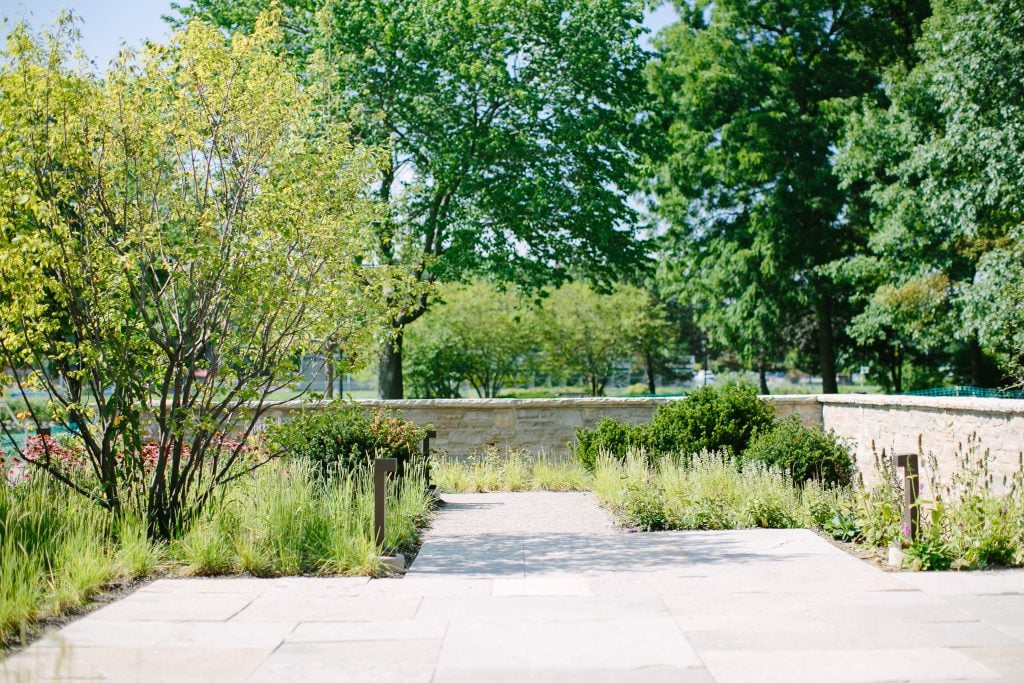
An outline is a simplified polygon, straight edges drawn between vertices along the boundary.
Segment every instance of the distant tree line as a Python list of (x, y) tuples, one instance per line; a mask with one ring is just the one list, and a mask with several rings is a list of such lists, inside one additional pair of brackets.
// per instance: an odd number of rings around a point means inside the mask
[[(1024, 296), (1022, 285), (1024, 7), (1014, 0), (676, 0), (677, 21), (655, 37), (652, 50), (641, 47), (643, 2), (630, 0), (283, 0), (284, 48), (301, 77), (326, 86), (324, 116), (349, 121), (355, 141), (391, 150), (372, 187), (385, 212), (372, 226), (378, 259), (411, 274), (412, 285), (386, 292), (390, 333), (381, 339), (380, 392), (387, 399), (404, 395), (403, 351), (408, 330), (417, 393), (449, 394), (456, 374), (487, 396), (517, 374), (523, 361), (560, 356), (554, 349), (578, 346), (564, 324), (585, 327), (589, 290), (575, 280), (609, 291), (642, 283), (648, 302), (673, 302), (688, 314), (650, 357), (677, 350), (673, 337), (701, 338), (687, 350), (715, 347), (764, 375), (784, 362), (822, 377), (824, 392), (837, 391), (837, 374), (867, 365), (876, 381), (892, 392), (951, 382), (997, 387), (1023, 380)], [(499, 289), (475, 291), (481, 307), (516, 323), (498, 346), (483, 332), (432, 322), (411, 328), (441, 297), (453, 326), (471, 295), (436, 285), (482, 277)], [(183, 17), (201, 16), (230, 31), (251, 28), (261, 0), (194, 0), (177, 8)], [(458, 356), (461, 369), (423, 384), (423, 344)], [(527, 312), (504, 308), (502, 287), (531, 298), (550, 290), (550, 299)], [(606, 376), (596, 362), (576, 371), (597, 392)], [(652, 328), (665, 333), (657, 306), (647, 303)]]
[(466, 384), (480, 397), (497, 397), (506, 386), (578, 386), (591, 395), (603, 395), (607, 386), (625, 367), (642, 375), (647, 393), (656, 393), (658, 378), (688, 377), (690, 368), (680, 364), (689, 342), (680, 330), (692, 329), (681, 316), (686, 313), (653, 298), (647, 290), (626, 284), (606, 293), (598, 293), (584, 283), (572, 282), (531, 299), (515, 289), (501, 290), (482, 280), (467, 285), (441, 286), (436, 303), (421, 319), (409, 327), (406, 363), (410, 392), (414, 397), (443, 398), (458, 397)]

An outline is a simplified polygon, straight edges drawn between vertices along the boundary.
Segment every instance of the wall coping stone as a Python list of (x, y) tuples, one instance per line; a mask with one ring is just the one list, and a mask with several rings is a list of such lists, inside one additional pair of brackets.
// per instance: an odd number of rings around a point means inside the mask
[[(960, 412), (979, 412), (1005, 414), (1024, 414), (1024, 400), (1014, 399), (964, 397), (940, 397), (870, 394), (778, 394), (759, 396), (767, 402), (832, 405), (856, 405), (878, 407), (927, 409)], [(681, 397), (609, 397), (535, 398), (519, 399), (515, 398), (413, 399), (392, 400), (370, 399), (357, 399), (355, 403), (369, 407), (463, 409), (486, 408), (554, 408), (574, 406), (599, 408), (606, 407), (622, 407), (666, 404), (686, 398)], [(264, 404), (264, 409), (314, 409), (328, 405), (325, 401), (309, 402), (291, 400)]]
[(942, 397), (866, 394), (834, 394), (830, 395), (814, 395), (822, 405), (857, 405), (882, 407), (926, 409), (959, 412), (978, 412), (1008, 414), (1024, 414), (1024, 400), (1014, 399), (963, 397)]

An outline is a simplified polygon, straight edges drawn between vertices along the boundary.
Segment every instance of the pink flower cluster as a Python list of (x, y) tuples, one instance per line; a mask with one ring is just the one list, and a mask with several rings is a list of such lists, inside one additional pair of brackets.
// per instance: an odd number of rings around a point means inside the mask
[[(80, 443), (67, 439), (62, 441), (49, 436), (32, 435), (27, 437), (26, 443), (22, 450), (23, 458), (16, 455), (9, 455), (0, 448), (0, 469), (9, 484), (13, 484), (30, 479), (32, 475), (32, 468), (28, 462), (49, 462), (59, 470), (70, 473), (77, 470), (82, 471), (87, 470), (89, 465), (88, 455)], [(235, 439), (219, 437), (212, 442), (213, 451), (226, 455), (238, 452), (239, 460), (257, 463), (264, 455), (264, 450), (256, 443), (243, 443)], [(154, 440), (144, 444), (139, 455), (143, 469), (148, 472), (158, 462), (160, 451), (160, 444)], [(182, 458), (184, 462), (190, 461), (192, 456), (189, 444), (184, 444), (182, 451)], [(120, 464), (124, 461), (124, 454), (119, 454), (117, 459)]]
[(70, 441), (62, 442), (50, 436), (31, 435), (27, 437), (25, 445), (21, 450), (22, 457), (15, 455), (8, 456), (0, 451), (0, 471), (4, 472), (8, 483), (12, 484), (32, 478), (32, 472), (28, 463), (36, 461), (49, 461), (59, 469), (66, 470), (85, 468), (89, 462), (84, 449)]

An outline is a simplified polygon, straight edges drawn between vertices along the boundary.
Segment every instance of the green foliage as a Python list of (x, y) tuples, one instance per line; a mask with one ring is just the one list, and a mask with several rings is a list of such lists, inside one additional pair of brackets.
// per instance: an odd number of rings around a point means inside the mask
[[(217, 574), (245, 571), (264, 576), (299, 574), (378, 574), (382, 571), (377, 558), (382, 549), (375, 546), (372, 533), (373, 497), (372, 474), (365, 469), (350, 476), (324, 480), (312, 466), (302, 461), (276, 463), (230, 489), (224, 497), (208, 508), (206, 512), (171, 549), (172, 555), (191, 574)], [(386, 514), (388, 519), (386, 545), (389, 550), (411, 550), (418, 540), (418, 528), (426, 521), (430, 504), (425, 492), (421, 468), (389, 483)]]
[(735, 457), (745, 450), (755, 434), (771, 426), (774, 420), (772, 408), (759, 399), (753, 387), (727, 386), (722, 388), (702, 387), (682, 400), (671, 402), (659, 407), (645, 431), (645, 445), (654, 452), (689, 455), (704, 451), (723, 451)]
[[(149, 539), (145, 518), (124, 514), (114, 519), (97, 506), (44, 475), (22, 480), (16, 485), (0, 484), (0, 643), (7, 644), (23, 638), (36, 620), (72, 611), (108, 585), (151, 575), (158, 570), (209, 575), (244, 571), (260, 576), (303, 573), (322, 574), (379, 574), (381, 570), (372, 534), (373, 489), (370, 473), (365, 470), (350, 476), (324, 480), (305, 460), (279, 461), (231, 482), (178, 539), (167, 543)], [(400, 479), (388, 482), (386, 548), (408, 551), (418, 543), (418, 531), (428, 518), (431, 502), (425, 492), (422, 468), (413, 467)]]
[(659, 407), (649, 423), (641, 425), (620, 424), (608, 418), (602, 419), (594, 429), (577, 428), (573, 454), (590, 469), (602, 452), (622, 459), (630, 449), (643, 449), (653, 458), (669, 455), (686, 457), (702, 451), (723, 451), (735, 456), (743, 452), (755, 434), (772, 426), (774, 422), (771, 408), (758, 398), (754, 388), (741, 386), (728, 386), (721, 388), (703, 387), (681, 400), (672, 401)]
[[(227, 38), (213, 26), (195, 21), (173, 35), (168, 46), (152, 44), (139, 54), (125, 53), (103, 77), (73, 59), (76, 32), (70, 19), (62, 16), (53, 32), (35, 36), (20, 24), (10, 32), (0, 64), (0, 207), (5, 228), (0, 238), (0, 352), (4, 366), (32, 371), (22, 383), (47, 392), (56, 420), (77, 425), (85, 455), (101, 479), (85, 489), (54, 467), (39, 465), (111, 511), (129, 506), (146, 515), (151, 535), (169, 538), (232, 475), (249, 445), (244, 438), (228, 447), (218, 434), (249, 433), (261, 416), (266, 397), (297, 382), (297, 358), (328, 345), (363, 358), (389, 316), (382, 292), (408, 289), (406, 279), (374, 258), (375, 244), (366, 227), (382, 216), (364, 192), (382, 164), (382, 150), (352, 144), (349, 125), (329, 124), (318, 118), (317, 87), (304, 87), (279, 54), (282, 33), (277, 12), (261, 13), (250, 33)], [(156, 433), (155, 467), (144, 455), (143, 445)]]
[(504, 453), (492, 450), (480, 455), (474, 455), (463, 459), (443, 458), (431, 463), (431, 479), (440, 491), (451, 492), (520, 491), (536, 490), (557, 491), (581, 491), (590, 489), (591, 475), (582, 465), (573, 460), (513, 451)]
[(589, 469), (593, 469), (599, 458), (603, 453), (621, 459), (632, 449), (642, 448), (644, 444), (644, 432), (642, 428), (635, 425), (621, 424), (610, 418), (605, 417), (592, 429), (578, 427), (575, 431), (576, 440), (573, 447), (575, 457), (585, 466)]
[(536, 316), (542, 351), (541, 368), (557, 379), (580, 378), (593, 396), (603, 395), (607, 383), (618, 367), (627, 363), (640, 349), (645, 340), (659, 327), (656, 319), (663, 313), (659, 308), (649, 306), (649, 295), (635, 286), (621, 285), (608, 294), (601, 294), (582, 282), (572, 282), (550, 292)]
[[(355, 113), (354, 134), (362, 143), (390, 148), (390, 160), (380, 172), (378, 198), (387, 205), (388, 217), (374, 225), (383, 263), (403, 267), (423, 283), (459, 281), (482, 272), (500, 282), (514, 281), (534, 288), (584, 272), (601, 281), (633, 270), (642, 257), (634, 237), (635, 211), (626, 200), (635, 184), (640, 113), (645, 109), (644, 69), (648, 56), (639, 43), (643, 6), (638, 0), (408, 0), (319, 0), (290, 7), (291, 49), (305, 60), (297, 69), (315, 83), (331, 83), (324, 108), (333, 114)], [(188, 16), (208, 17), (229, 32), (250, 27), (261, 0), (194, 0), (182, 11)], [(411, 301), (404, 290), (387, 296), (396, 337), (427, 308), (430, 294), (424, 289)], [(382, 398), (402, 398), (401, 353), (396, 348), (382, 355)]]
[(818, 358), (826, 392), (836, 392), (834, 334), (838, 289), (821, 268), (848, 253), (856, 241), (855, 224), (844, 217), (846, 199), (832, 168), (832, 153), (842, 123), (836, 105), (840, 99), (876, 92), (880, 67), (905, 51), (928, 4), (923, 0), (895, 5), (854, 0), (787, 0), (771, 3), (723, 0), (678, 5), (682, 17), (659, 36), (660, 54), (649, 73), (657, 113), (651, 124), (668, 132), (667, 150), (656, 159), (658, 212), (670, 224), (671, 278), (698, 310), (698, 321), (715, 343), (735, 350), (747, 361), (763, 361), (779, 352), (783, 340), (796, 345), (799, 328), (817, 330)]
[(320, 408), (312, 408), (288, 421), (268, 427), (266, 441), (268, 449), (291, 460), (304, 460), (321, 476), (329, 478), (337, 475), (346, 476), (368, 467), (373, 459), (379, 457), (398, 458), (400, 473), (411, 466), (422, 465), (422, 442), (428, 431), (386, 410), (369, 411), (354, 403), (337, 401)]
[(872, 489), (859, 491), (857, 495), (856, 517), (860, 528), (861, 537), (866, 545), (873, 547), (887, 547), (903, 538), (902, 519), (902, 493), (900, 487), (896, 485), (891, 465), (881, 469), (884, 475)]
[(756, 433), (770, 426), (774, 420), (770, 406), (759, 398), (753, 387), (726, 386), (722, 388), (701, 387), (682, 400), (673, 401), (658, 408), (646, 429), (646, 444), (653, 451), (664, 453), (694, 454), (703, 451), (722, 451), (734, 457), (742, 453)]
[(784, 501), (769, 498), (763, 499), (754, 497), (747, 502), (744, 513), (750, 520), (755, 527), (766, 528), (793, 528), (798, 526), (798, 522), (789, 514)]
[(818, 481), (813, 479), (804, 482), (803, 497), (806, 516), (813, 525), (823, 530), (837, 540), (848, 542), (859, 540), (861, 536), (859, 524), (854, 513), (854, 502), (852, 489), (848, 487), (824, 486)]
[(755, 527), (788, 528), (800, 526), (805, 518), (799, 490), (785, 472), (758, 465), (740, 470), (728, 454), (699, 453), (691, 459), (668, 458), (651, 465), (642, 454), (630, 451), (622, 461), (604, 456), (598, 460), (594, 476), (595, 493), (622, 517), (625, 523), (643, 530), (678, 529), (730, 529)]
[(408, 379), (413, 396), (427, 398), (457, 397), (460, 384), (468, 382), (479, 397), (496, 397), (506, 382), (523, 374), (533, 353), (539, 346), (533, 312), (515, 289), (500, 290), (492, 284), (479, 280), (468, 286), (440, 286), (437, 291), (438, 300), (424, 316), (407, 328), (404, 345)]
[(921, 359), (934, 366), (959, 355), (969, 356), (971, 383), (987, 385), (1000, 378), (987, 376), (982, 350), (1012, 373), (1022, 355), (1019, 308), (1020, 252), (1019, 228), (1024, 220), (1024, 196), (1020, 163), (1024, 143), (1015, 132), (1024, 121), (1023, 10), (1015, 0), (939, 0), (932, 3), (933, 15), (924, 23), (914, 51), (917, 59), (888, 73), (884, 98), (869, 97), (850, 116), (837, 165), (854, 202), (863, 207), (868, 219), (868, 253), (845, 266), (859, 279), (865, 309), (856, 319), (855, 332), (862, 341), (884, 345), (883, 361), (896, 375), (903, 355), (914, 356), (940, 345), (940, 358)]
[(659, 488), (645, 484), (641, 485), (631, 485), (627, 487), (625, 497), (621, 504), (621, 513), (630, 525), (643, 531), (656, 531), (669, 529), (669, 520), (666, 510), (666, 502)]
[(761, 462), (788, 470), (795, 481), (801, 482), (811, 479), (834, 485), (851, 485), (854, 466), (850, 452), (839, 440), (835, 434), (804, 426), (798, 417), (794, 415), (782, 420), (756, 434), (742, 454), (743, 462)]
[(834, 539), (845, 542), (854, 542), (863, 538), (863, 534), (859, 522), (853, 514), (840, 511), (835, 511), (832, 516), (825, 520), (821, 527), (825, 532), (830, 534)]
[(0, 575), (0, 643), (18, 637), (38, 618), (60, 613), (81, 604), (102, 587), (120, 575), (119, 563), (111, 541), (110, 519), (102, 510), (85, 499), (41, 475), (12, 487), (0, 479)]
[(948, 545), (940, 540), (930, 537), (923, 537), (912, 542), (909, 547), (904, 550), (904, 567), (918, 571), (939, 571), (949, 569), (952, 564), (952, 553)]

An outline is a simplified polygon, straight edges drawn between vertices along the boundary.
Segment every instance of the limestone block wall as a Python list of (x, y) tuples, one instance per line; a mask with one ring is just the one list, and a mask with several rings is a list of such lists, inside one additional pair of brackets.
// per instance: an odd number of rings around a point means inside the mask
[[(833, 431), (849, 445), (867, 485), (875, 479), (874, 454), (917, 452), (919, 441), (925, 455), (934, 456), (940, 477), (947, 482), (956, 469), (956, 455), (976, 443), (980, 452), (987, 449), (992, 459), (992, 471), (997, 485), (1017, 471), (1024, 446), (1024, 400), (856, 395), (789, 395), (765, 397), (780, 418), (796, 413), (805, 424)], [(367, 408), (384, 407), (400, 410), (404, 417), (422, 425), (433, 424), (438, 436), (431, 443), (435, 450), (458, 458), (496, 448), (524, 449), (537, 454), (566, 455), (577, 427), (592, 427), (605, 417), (628, 423), (648, 422), (658, 406), (679, 398), (579, 398), (571, 399), (486, 399), (361, 401)], [(300, 407), (296, 404), (283, 404), (268, 411), (267, 420), (287, 419)]]
[[(423, 426), (431, 424), (437, 432), (437, 437), (431, 441), (432, 449), (454, 457), (463, 457), (495, 447), (503, 451), (508, 448), (553, 455), (565, 455), (578, 427), (593, 427), (606, 416), (620, 422), (637, 423), (649, 421), (657, 406), (674, 399), (638, 398), (581, 398), (577, 399), (434, 399), (385, 401), (365, 400), (358, 402), (369, 408), (384, 407), (399, 411), (403, 417)], [(267, 419), (285, 419), (299, 407), (294, 404), (283, 404), (267, 412)]]
[[(649, 421), (658, 406), (680, 398), (621, 398), (513, 399), (445, 399), (389, 401), (363, 400), (358, 403), (369, 408), (384, 407), (398, 411), (406, 418), (420, 425), (432, 425), (438, 434), (431, 445), (436, 450), (458, 458), (490, 449), (524, 449), (534, 453), (565, 455), (578, 427), (593, 427), (603, 418), (634, 424)], [(808, 425), (821, 425), (821, 407), (814, 396), (768, 397), (779, 416), (797, 414)], [(300, 406), (289, 403), (269, 410), (265, 419), (275, 420), (286, 419)], [(316, 405), (304, 408), (316, 410)]]
[[(832, 395), (816, 397), (820, 404), (823, 427), (834, 431), (851, 446), (860, 472), (868, 486), (876, 480), (875, 455), (921, 452), (936, 465), (938, 479), (947, 482), (958, 471), (957, 456), (973, 448), (976, 457), (989, 453), (994, 484), (1001, 489), (1005, 478), (1008, 483), (1020, 466), (1021, 453), (1024, 448), (1024, 401), (986, 398), (951, 398), (863, 395)], [(928, 472), (923, 474), (923, 483), (927, 484)]]

